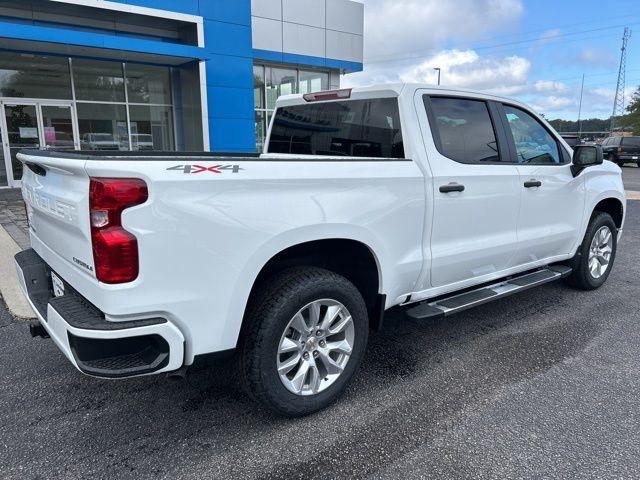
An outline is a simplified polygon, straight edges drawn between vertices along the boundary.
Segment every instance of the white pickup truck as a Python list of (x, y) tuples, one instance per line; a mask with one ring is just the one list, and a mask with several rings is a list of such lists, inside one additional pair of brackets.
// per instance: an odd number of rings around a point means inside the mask
[(520, 102), (481, 93), (406, 84), (280, 97), (262, 156), (138, 152), (67, 152), (25, 151), (18, 156), (24, 165), (22, 189), (28, 212), (32, 248), (15, 256), (20, 282), (40, 322), (32, 324), (32, 335), (50, 336), (75, 367), (89, 375), (114, 378), (169, 372), (181, 374), (196, 361), (230, 353), (236, 356), (241, 379), (250, 395), (269, 409), (288, 416), (305, 415), (330, 405), (345, 389), (363, 359), (369, 331), (380, 328), (385, 310), (398, 305), (414, 320), (441, 317), (564, 277), (581, 290), (600, 288), (610, 274), (624, 222), (626, 201), (619, 166), (602, 160), (601, 147), (583, 146), (572, 151), (548, 123)]

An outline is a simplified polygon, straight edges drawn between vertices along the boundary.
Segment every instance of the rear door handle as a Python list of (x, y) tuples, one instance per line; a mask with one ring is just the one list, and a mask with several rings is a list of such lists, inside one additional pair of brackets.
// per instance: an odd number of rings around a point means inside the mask
[(524, 182), (524, 187), (526, 188), (530, 188), (539, 187), (543, 184), (541, 183), (543, 182), (535, 180), (532, 180)]
[(461, 192), (465, 190), (465, 189), (464, 185), (462, 185), (455, 183), (451, 183), (446, 185), (440, 186), (439, 191), (442, 193)]

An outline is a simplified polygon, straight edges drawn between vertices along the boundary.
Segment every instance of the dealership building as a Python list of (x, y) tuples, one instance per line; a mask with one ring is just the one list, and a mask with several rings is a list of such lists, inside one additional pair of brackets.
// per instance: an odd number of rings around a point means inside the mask
[(19, 186), (20, 166), (14, 157), (21, 148), (43, 148), (57, 150), (159, 150), (232, 152), (253, 152), (260, 149), (278, 95), (338, 88), (341, 74), (362, 70), (363, 40), (363, 4), (346, 0), (15, 0), (0, 2), (0, 129), (3, 159), (0, 163), (0, 187)]

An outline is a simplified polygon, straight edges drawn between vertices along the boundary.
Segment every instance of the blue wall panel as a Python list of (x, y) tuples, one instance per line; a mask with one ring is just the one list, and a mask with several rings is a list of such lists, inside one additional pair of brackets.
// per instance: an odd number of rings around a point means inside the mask
[(200, 15), (206, 19), (215, 20), (223, 22), (232, 23), (248, 26), (251, 26), (251, 0), (200, 0)]
[(208, 85), (207, 89), (209, 116), (220, 119), (225, 118), (237, 118), (252, 119), (254, 115), (253, 102), (247, 102), (247, 97), (252, 98), (253, 89), (240, 88), (220, 87)]
[(185, 62), (194, 59), (207, 59), (206, 49), (188, 45), (151, 40), (134, 38), (104, 33), (98, 33), (60, 27), (32, 25), (21, 22), (17, 23), (12, 21), (0, 20), (0, 37), (21, 40), (33, 40), (56, 43), (66, 45), (73, 45), (153, 54), (174, 56), (185, 58)]
[(210, 116), (209, 120), (211, 139), (212, 151), (229, 152), (237, 151), (238, 152), (255, 152), (256, 148), (255, 138), (254, 123), (253, 119), (222, 119)]
[(209, 54), (209, 59), (206, 63), (207, 85), (232, 87), (249, 88), (253, 88), (253, 58), (213, 54)]
[(237, 151), (248, 152), (255, 151), (255, 141), (253, 103), (253, 76), (252, 72), (253, 58), (251, 24), (251, 0), (200, 0), (200, 14), (204, 19), (205, 48), (210, 58), (206, 65), (208, 112), (209, 119), (210, 147), (211, 151)]
[(213, 53), (228, 55), (251, 57), (253, 52), (251, 46), (252, 40), (251, 27), (247, 26), (216, 21), (208, 20), (205, 19), (204, 23), (205, 43), (206, 50)]

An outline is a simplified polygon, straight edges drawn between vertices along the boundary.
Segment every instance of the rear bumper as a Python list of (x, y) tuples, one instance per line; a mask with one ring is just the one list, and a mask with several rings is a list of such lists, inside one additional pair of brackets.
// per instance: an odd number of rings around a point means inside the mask
[(53, 296), (51, 280), (51, 269), (33, 249), (18, 253), (15, 257), (16, 267), (21, 288), (41, 324), (72, 364), (82, 372), (89, 375), (106, 378), (119, 378), (172, 371), (182, 367), (184, 360), (184, 337), (178, 328), (163, 317), (145, 317), (116, 322), (105, 319), (105, 315), (65, 282), (65, 295), (58, 297)]

